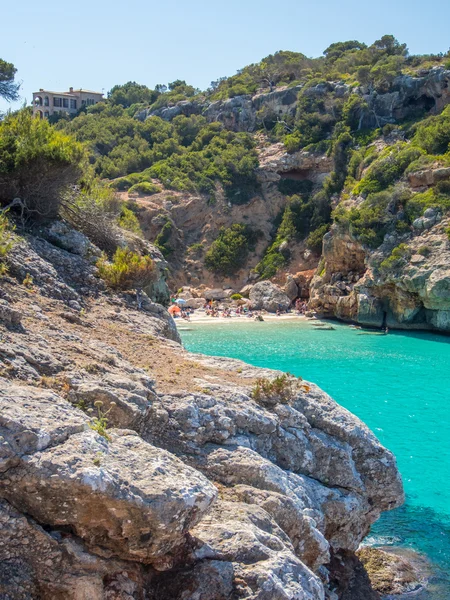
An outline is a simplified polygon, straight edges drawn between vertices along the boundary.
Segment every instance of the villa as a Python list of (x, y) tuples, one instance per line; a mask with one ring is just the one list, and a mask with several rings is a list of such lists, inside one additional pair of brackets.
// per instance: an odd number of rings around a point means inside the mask
[(75, 90), (71, 86), (68, 92), (55, 92), (42, 89), (37, 92), (33, 93), (33, 100), (32, 104), (33, 110), (33, 115), (42, 118), (47, 118), (52, 115), (60, 113), (76, 114), (79, 109), (85, 106), (90, 106), (102, 101), (103, 97), (103, 93), (80, 89)]

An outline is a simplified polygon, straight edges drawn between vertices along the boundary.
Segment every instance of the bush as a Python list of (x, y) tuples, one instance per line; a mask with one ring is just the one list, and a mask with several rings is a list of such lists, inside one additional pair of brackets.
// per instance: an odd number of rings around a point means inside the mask
[(450, 106), (447, 106), (440, 115), (432, 116), (421, 122), (417, 127), (413, 140), (414, 143), (430, 154), (445, 154), (450, 148)]
[(172, 233), (174, 227), (172, 222), (167, 217), (167, 219), (160, 232), (157, 236), (154, 243), (157, 248), (162, 252), (163, 256), (167, 257), (171, 254), (173, 250), (168, 243)]
[(198, 254), (203, 251), (204, 247), (202, 243), (200, 241), (199, 243), (195, 243), (190, 246), (187, 248), (187, 252), (190, 254)]
[(382, 243), (389, 226), (392, 222), (392, 215), (387, 215), (387, 208), (392, 199), (392, 193), (386, 192), (380, 192), (376, 194), (370, 194), (367, 199), (358, 206), (347, 210), (343, 206), (338, 206), (334, 213), (334, 219), (337, 224), (348, 228), (351, 234), (363, 244), (375, 249)]
[(117, 222), (120, 216), (121, 203), (115, 195), (112, 190), (97, 183), (93, 183), (80, 192), (70, 193), (65, 194), (61, 202), (61, 216), (66, 220), (76, 229), (80, 231), (94, 244), (111, 256), (117, 248), (122, 236)]
[(13, 228), (10, 223), (5, 213), (0, 213), (0, 276), (7, 274), (7, 266), (4, 261), (7, 255), (13, 247), (14, 243)]
[(155, 194), (160, 192), (161, 188), (154, 184), (146, 181), (142, 181), (131, 186), (128, 190), (128, 195), (144, 195), (146, 196)]
[(234, 300), (236, 301), (242, 299), (243, 296), (241, 294), (237, 293), (233, 294), (232, 294), (230, 298), (232, 299), (230, 300)]
[(24, 110), (15, 115), (7, 116), (0, 124), (0, 204), (7, 205), (17, 196), (22, 202), (26, 213), (36, 218), (49, 218), (58, 216), (60, 208), (60, 201), (64, 191), (78, 182), (87, 165), (87, 156), (83, 146), (71, 137), (55, 130), (47, 121), (34, 118), (29, 112)]
[(254, 246), (257, 236), (249, 227), (241, 224), (234, 224), (227, 228), (222, 228), (219, 232), (218, 238), (212, 244), (205, 256), (205, 264), (206, 268), (218, 274), (226, 276), (231, 276), (244, 266), (249, 252)]
[(113, 257), (112, 261), (108, 261), (107, 256), (104, 254), (97, 263), (97, 267), (101, 278), (112, 288), (122, 290), (147, 287), (155, 280), (156, 274), (154, 262), (150, 256), (141, 256), (133, 252), (128, 248), (118, 248)]
[(403, 143), (400, 143), (385, 150), (378, 159), (371, 164), (363, 178), (354, 189), (354, 193), (366, 195), (370, 193), (375, 193), (386, 189), (402, 176), (409, 165), (423, 154), (423, 150)]
[(251, 396), (257, 403), (267, 407), (274, 406), (279, 403), (284, 404), (290, 404), (295, 397), (295, 388), (296, 381), (288, 374), (283, 374), (271, 380), (266, 378), (258, 378), (252, 390)]
[(384, 271), (391, 271), (397, 269), (405, 264), (407, 259), (411, 256), (411, 252), (407, 244), (403, 243), (393, 249), (389, 257), (382, 261), (380, 265), (380, 269)]
[(323, 236), (328, 232), (330, 228), (330, 224), (323, 224), (315, 230), (309, 234), (308, 239), (307, 237), (306, 243), (307, 247), (313, 252), (317, 254), (320, 254), (322, 250)]
[(427, 257), (431, 254), (431, 249), (427, 246), (422, 246), (418, 248), (417, 253), (422, 256)]
[(143, 233), (136, 215), (134, 212), (125, 206), (123, 206), (118, 220), (118, 225), (122, 228), (142, 237)]
[(409, 222), (411, 222), (422, 215), (427, 208), (435, 208), (443, 212), (450, 210), (450, 196), (446, 194), (438, 193), (438, 186), (435, 186), (435, 188), (431, 188), (424, 192), (414, 194), (407, 202), (405, 210)]

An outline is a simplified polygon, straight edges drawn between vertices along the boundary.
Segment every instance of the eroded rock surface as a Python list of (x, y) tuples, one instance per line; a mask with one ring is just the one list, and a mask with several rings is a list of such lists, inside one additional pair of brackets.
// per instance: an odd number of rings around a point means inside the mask
[[(392, 453), (382, 447), (366, 426), (313, 385), (293, 378), (290, 382), (292, 393), (288, 402), (256, 402), (251, 393), (256, 379), (278, 375), (234, 360), (189, 355), (181, 347), (170, 315), (146, 296), (110, 294), (99, 280), (90, 256), (82, 256), (83, 240), (77, 239), (78, 254), (37, 238), (25, 238), (12, 256), (10, 276), (2, 282), (4, 317), (0, 322), (0, 596), (10, 600), (141, 600), (237, 600), (321, 600), (338, 598), (330, 586), (340, 575), (334, 572), (333, 559), (339, 552), (352, 556), (380, 512), (392, 509), (403, 501), (402, 486)], [(33, 276), (32, 286), (22, 283), (27, 272)], [(14, 321), (16, 312), (21, 315), (20, 323)]]

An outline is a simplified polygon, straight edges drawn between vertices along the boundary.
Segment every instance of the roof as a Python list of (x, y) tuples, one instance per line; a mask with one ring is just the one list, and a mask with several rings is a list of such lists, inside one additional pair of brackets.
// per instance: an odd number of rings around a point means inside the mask
[(73, 92), (66, 92), (46, 90), (40, 90), (32, 93), (34, 94), (32, 95), (41, 95), (46, 93), (51, 94), (53, 94), (61, 96), (66, 96), (76, 98), (80, 92), (85, 93), (93, 94), (103, 96), (103, 92), (97, 92), (89, 90), (83, 89), (74, 89)]

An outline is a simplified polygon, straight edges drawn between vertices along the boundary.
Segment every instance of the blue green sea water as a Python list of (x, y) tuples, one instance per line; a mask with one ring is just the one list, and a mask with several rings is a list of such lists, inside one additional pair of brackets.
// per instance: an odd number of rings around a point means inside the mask
[(193, 352), (238, 358), (254, 365), (287, 371), (317, 384), (342, 405), (362, 419), (373, 431), (384, 445), (394, 452), (403, 480), (407, 498), (405, 506), (383, 515), (373, 527), (368, 540), (375, 545), (390, 545), (411, 548), (426, 556), (432, 567), (429, 588), (414, 598), (418, 600), (450, 600), (450, 338), (431, 333), (405, 332), (391, 332), (387, 335), (375, 335), (337, 323), (332, 323), (334, 330), (318, 330), (311, 321), (281, 321), (277, 322), (213, 323), (193, 323), (180, 331), (185, 348)]

